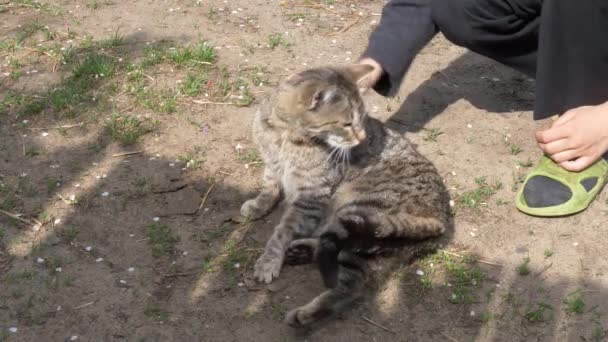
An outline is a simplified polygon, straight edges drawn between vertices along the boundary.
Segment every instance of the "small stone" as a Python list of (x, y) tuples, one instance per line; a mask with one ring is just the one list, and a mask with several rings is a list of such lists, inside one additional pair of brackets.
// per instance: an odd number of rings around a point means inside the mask
[(422, 270), (418, 269), (416, 272), (417, 275), (422, 276), (424, 275), (424, 272)]
[(238, 268), (236, 269), (240, 268), (240, 263), (235, 263), (234, 266), (234, 268)]
[(452, 207), (456, 206), (455, 205), (455, 204), (454, 200), (450, 200), (449, 202), (449, 206)]
[(62, 306), (60, 305), (59, 304), (56, 308), (56, 311), (61, 311), (62, 310)]
[(69, 338), (71, 339), (69, 340), (74, 341), (78, 339), (78, 336), (74, 335)]
[(133, 272), (135, 269), (136, 268), (130, 267), (128, 268), (128, 272)]
[(101, 258), (98, 258), (97, 257), (96, 262), (101, 262), (105, 259)]
[(44, 137), (46, 137), (50, 134), (47, 132), (43, 132), (42, 135)]
[(236, 285), (239, 287), (243, 287), (245, 284), (241, 282), (240, 282)]
[(471, 317), (475, 316), (475, 311), (471, 311), (470, 314)]
[(451, 296), (452, 301), (453, 300), (456, 300), (457, 298), (457, 296), (454, 292)]
[(121, 280), (118, 281), (122, 284), (126, 284), (127, 282), (126, 281), (121, 279)]
[(573, 245), (575, 247), (579, 245), (579, 243), (578, 242), (574, 242)]
[(187, 256), (188, 255), (188, 251), (184, 251), (182, 254), (183, 256)]
[(159, 217), (155, 217), (154, 216), (153, 221), (157, 222), (161, 219)]
[(472, 128), (472, 125), (471, 124), (467, 124), (467, 128)]
[(90, 246), (86, 246), (85, 249), (88, 253), (89, 252), (92, 250), (92, 247)]
[(105, 197), (109, 196), (109, 192), (104, 192), (100, 195), (103, 197)]
[(60, 267), (58, 267), (54, 270), (59, 273), (60, 272), (62, 272), (62, 268)]
[(44, 259), (39, 257), (38, 257), (36, 261), (38, 262), (36, 263), (44, 263)]
[(61, 223), (61, 219), (57, 218), (59, 219), (55, 219), (54, 221), (54, 225), (57, 225)]
[(12, 333), (17, 333), (18, 329), (17, 327), (10, 327), (8, 330)]

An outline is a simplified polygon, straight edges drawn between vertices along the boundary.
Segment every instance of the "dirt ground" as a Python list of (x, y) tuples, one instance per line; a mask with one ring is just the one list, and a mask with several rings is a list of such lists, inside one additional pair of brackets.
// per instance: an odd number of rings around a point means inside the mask
[(533, 131), (545, 123), (531, 120), (534, 81), (437, 37), (419, 54), (397, 97), (389, 100), (372, 93), (365, 96), (370, 113), (405, 133), (439, 167), (454, 200), (455, 232), (446, 250), (402, 267), (382, 283), (370, 284), (366, 298), (340, 316), (305, 331), (296, 331), (282, 323), (285, 312), (310, 300), (323, 287), (313, 266), (284, 267), (279, 280), (266, 286), (252, 280), (252, 266), (279, 217), (277, 212), (260, 222), (245, 223), (238, 220), (238, 208), (260, 185), (262, 165), (250, 137), (250, 121), (257, 107), (280, 80), (295, 71), (317, 65), (352, 63), (363, 50), (370, 32), (379, 20), (383, 1), (341, 0), (289, 0), (117, 1), (107, 0), (36, 2), (32, 0), (0, 2), (0, 319), (0, 341), (585, 341), (606, 341), (608, 325), (607, 195), (605, 191), (587, 211), (569, 218), (543, 219), (529, 217), (515, 210), (513, 199), (522, 177), (540, 155), (533, 141)]

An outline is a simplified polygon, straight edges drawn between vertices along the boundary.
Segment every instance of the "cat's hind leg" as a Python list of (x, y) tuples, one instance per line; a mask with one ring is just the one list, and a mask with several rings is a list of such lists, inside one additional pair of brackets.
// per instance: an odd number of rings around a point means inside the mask
[(359, 256), (346, 250), (341, 250), (338, 256), (339, 270), (337, 283), (335, 287), (327, 290), (315, 298), (309, 303), (305, 305), (288, 312), (285, 318), (285, 322), (291, 326), (296, 327), (300, 327), (308, 325), (314, 322), (331, 316), (360, 297), (363, 286), (363, 280), (365, 272), (365, 260)]
[(258, 219), (271, 212), (280, 199), (281, 197), (281, 188), (280, 181), (273, 170), (271, 170), (269, 166), (266, 166), (263, 177), (264, 181), (263, 187), (259, 194), (255, 198), (248, 200), (241, 205), (240, 213), (245, 217), (252, 220)]
[(315, 260), (315, 255), (317, 251), (319, 244), (319, 238), (304, 238), (302, 239), (298, 239), (291, 242), (285, 254), (285, 263), (289, 265), (299, 265), (311, 263)]

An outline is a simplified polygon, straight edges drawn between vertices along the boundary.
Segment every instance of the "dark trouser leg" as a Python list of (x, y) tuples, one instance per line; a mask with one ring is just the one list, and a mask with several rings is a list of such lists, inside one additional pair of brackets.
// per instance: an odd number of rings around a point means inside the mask
[(579, 106), (600, 104), (608, 99), (608, 4), (600, 0), (592, 0), (581, 2), (566, 0), (434, 0), (432, 4), (432, 14), (434, 22), (442, 33), (452, 42), (514, 68), (536, 79), (535, 119), (541, 119), (558, 114)]

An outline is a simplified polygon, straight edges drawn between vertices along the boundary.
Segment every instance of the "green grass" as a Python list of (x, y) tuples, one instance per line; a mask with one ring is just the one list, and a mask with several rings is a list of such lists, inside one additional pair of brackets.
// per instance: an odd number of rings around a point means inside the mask
[(179, 47), (169, 51), (166, 57), (178, 66), (202, 66), (211, 64), (215, 61), (217, 57), (215, 49), (206, 42), (202, 42), (191, 46)]
[(582, 314), (584, 311), (586, 305), (581, 295), (580, 294), (580, 290), (572, 293), (567, 296), (562, 300), (565, 305), (564, 309), (567, 313), (572, 314)]
[(257, 150), (258, 149), (250, 148), (240, 152), (237, 156), (237, 158), (240, 162), (244, 163), (249, 166), (259, 166), (263, 165), (263, 160)]
[(554, 252), (550, 249), (546, 249), (543, 254), (544, 254), (545, 258), (549, 258), (549, 257), (553, 256)]
[(117, 113), (113, 113), (105, 126), (106, 131), (111, 138), (121, 144), (126, 146), (134, 144), (144, 135), (152, 130), (147, 123), (133, 116), (124, 115)]
[(529, 168), (533, 166), (534, 165), (532, 160), (529, 158), (525, 161), (519, 161), (518, 164), (520, 167), (525, 168)]
[(529, 266), (530, 261), (531, 261), (529, 257), (525, 257), (523, 261), (520, 265), (517, 266), (517, 273), (521, 276), (526, 276), (530, 274), (531, 272)]
[(163, 255), (167, 254), (173, 251), (176, 245), (179, 240), (179, 237), (174, 235), (173, 234), (170, 228), (163, 224), (155, 222), (147, 226), (147, 235), (149, 243), (152, 249), (152, 255), (155, 257), (159, 257)]
[(73, 242), (76, 239), (80, 232), (76, 227), (70, 226), (65, 228), (61, 231), (62, 235), (66, 240), (69, 243)]
[(195, 74), (189, 73), (186, 78), (182, 84), (181, 89), (182, 93), (187, 96), (195, 96), (201, 93), (204, 85), (208, 80), (207, 74)]
[[(449, 300), (454, 304), (469, 304), (474, 302), (477, 298), (476, 289), (478, 289), (486, 276), (485, 272), (475, 265), (475, 258), (468, 256), (460, 257), (456, 257), (441, 251), (427, 257), (427, 262), (435, 265), (433, 269), (436, 271), (441, 270), (445, 273), (446, 278), (446, 282), (451, 284), (450, 288), (452, 292)], [(425, 282), (431, 282), (426, 279)], [(425, 272), (426, 275), (431, 273)]]
[(150, 303), (147, 303), (144, 309), (144, 315), (150, 318), (160, 322), (165, 321), (167, 321), (169, 317), (169, 312), (161, 308), (157, 303), (153, 303), (149, 302)]
[(192, 169), (199, 169), (202, 165), (205, 160), (204, 157), (204, 152), (201, 146), (195, 146), (194, 148), (190, 149), (184, 154), (178, 157), (179, 161), (186, 163), (186, 167)]
[(99, 41), (98, 46), (102, 48), (113, 48), (124, 45), (127, 43), (125, 38), (123, 37), (125, 36), (120, 35), (119, 31), (117, 30), (112, 36), (106, 39)]
[(524, 316), (528, 321), (532, 323), (541, 322), (545, 321), (547, 318), (547, 314), (546, 313), (553, 310), (552, 306), (546, 303), (541, 302), (536, 304), (536, 306), (525, 313)]
[(481, 205), (486, 203), (489, 198), (502, 188), (502, 184), (498, 182), (494, 183), (492, 186), (487, 183), (486, 177), (479, 177), (475, 179), (475, 183), (477, 184), (477, 188), (473, 190), (468, 191), (457, 197), (457, 202), (460, 206), (472, 209), (477, 209)]
[(267, 43), (269, 48), (274, 50), (276, 48), (280, 46), (284, 47), (286, 48), (290, 46), (290, 45), (285, 39), (282, 33), (276, 33), (268, 36)]
[(522, 152), (523, 150), (521, 147), (515, 144), (510, 144), (508, 145), (509, 153), (512, 155), (516, 155)]
[[(34, 0), (13, 0), (9, 3), (25, 8), (29, 8), (43, 12), (46, 14), (48, 14), (56, 16), (62, 14), (62, 11), (60, 7), (46, 3)], [(0, 5), (1, 10), (6, 4), (5, 4)]]
[(19, 282), (33, 279), (36, 274), (34, 271), (26, 270), (21, 270), (23, 271), (18, 271), (9, 273), (4, 276), (4, 281), (10, 284), (18, 283)]
[(438, 128), (431, 128), (429, 129), (425, 129), (426, 133), (426, 136), (424, 137), (423, 138), (424, 141), (437, 142), (437, 138), (444, 133)]
[(599, 324), (593, 328), (591, 336), (593, 341), (599, 342), (600, 341), (601, 341), (607, 336), (607, 332), (606, 332), (601, 324)]
[(16, 46), (23, 46), (26, 40), (38, 32), (43, 32), (48, 40), (53, 39), (53, 34), (48, 28), (37, 22), (31, 22), (22, 26), (18, 32), (16, 36)]

